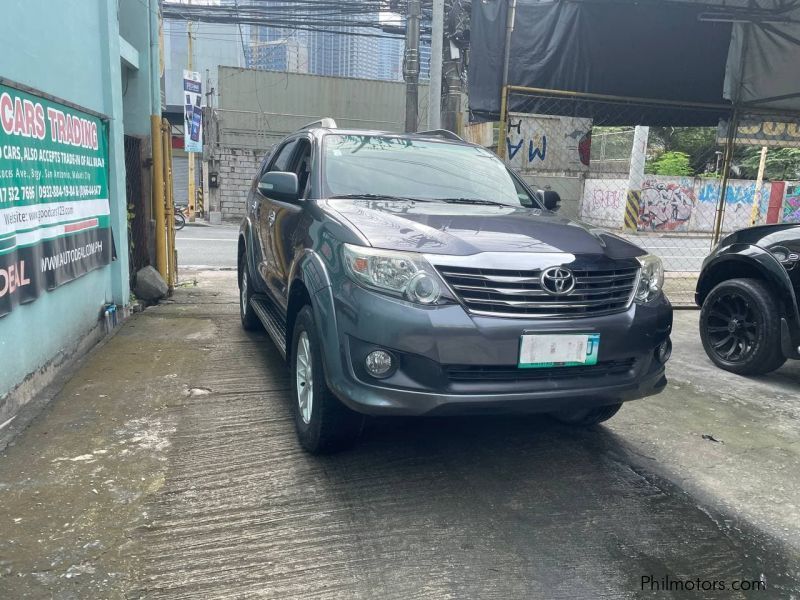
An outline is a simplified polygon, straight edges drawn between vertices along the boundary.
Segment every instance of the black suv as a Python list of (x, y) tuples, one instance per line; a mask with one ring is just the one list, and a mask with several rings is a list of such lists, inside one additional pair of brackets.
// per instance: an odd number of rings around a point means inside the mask
[(705, 351), (716, 365), (726, 370), (743, 375), (765, 374), (778, 368), (789, 358), (800, 359), (800, 315), (797, 304), (797, 294), (800, 287), (800, 226), (795, 224), (776, 224), (752, 227), (738, 231), (724, 238), (704, 262), (696, 292), (696, 303), (702, 307), (700, 318), (700, 334)]
[(327, 118), (287, 137), (265, 159), (252, 184), (237, 246), (241, 319), (246, 330), (264, 326), (290, 364), (296, 425), (301, 444), (310, 452), (331, 451), (356, 439), (365, 415), (415, 415), (510, 411), (547, 412), (568, 423), (586, 426), (611, 418), (623, 402), (657, 393), (666, 386), (665, 365), (671, 352), (672, 307), (662, 292), (662, 261), (613, 234), (557, 216), (558, 194), (533, 191), (492, 153), (444, 131), (404, 134), (339, 129)]

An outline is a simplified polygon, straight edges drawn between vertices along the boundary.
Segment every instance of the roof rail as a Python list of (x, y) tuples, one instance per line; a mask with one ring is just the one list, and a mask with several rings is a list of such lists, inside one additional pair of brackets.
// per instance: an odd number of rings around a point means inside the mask
[(332, 118), (326, 117), (321, 119), (307, 124), (302, 127), (297, 131), (300, 131), (310, 129), (316, 127), (336, 129), (337, 127), (336, 121)]
[(436, 130), (420, 131), (415, 133), (411, 135), (414, 135), (436, 137), (458, 141), (464, 141), (462, 138), (453, 132), (445, 129), (434, 129)]

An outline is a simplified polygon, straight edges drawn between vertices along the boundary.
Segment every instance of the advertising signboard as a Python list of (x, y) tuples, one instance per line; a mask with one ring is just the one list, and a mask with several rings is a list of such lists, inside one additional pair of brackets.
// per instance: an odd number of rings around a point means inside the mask
[(114, 256), (109, 207), (108, 166), (108, 137), (106, 123), (98, 117), (36, 95), (0, 84), (0, 317), (7, 315), (17, 305), (33, 301), (47, 290), (52, 290), (93, 270), (109, 264)]
[(186, 152), (202, 152), (202, 85), (199, 72), (184, 70), (184, 140), (184, 148)]

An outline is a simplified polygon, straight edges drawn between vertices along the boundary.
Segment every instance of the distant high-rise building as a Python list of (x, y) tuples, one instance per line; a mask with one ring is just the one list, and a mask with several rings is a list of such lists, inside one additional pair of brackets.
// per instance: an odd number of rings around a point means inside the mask
[[(266, 26), (250, 26), (246, 38), (246, 63), (249, 68), (317, 74), (318, 75), (400, 81), (402, 77), (403, 39), (380, 37), (380, 30), (352, 25), (331, 27), (332, 31), (312, 31)], [(379, 13), (363, 15), (343, 16), (342, 20), (369, 20), (380, 21)], [(295, 10), (299, 22), (304, 16), (301, 11)]]

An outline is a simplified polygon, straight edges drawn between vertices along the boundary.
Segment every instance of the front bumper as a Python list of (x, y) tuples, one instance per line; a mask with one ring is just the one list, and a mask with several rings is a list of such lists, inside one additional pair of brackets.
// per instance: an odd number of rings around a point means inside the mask
[[(327, 384), (342, 402), (360, 413), (409, 415), (487, 412), (542, 412), (613, 404), (659, 393), (666, 385), (664, 366), (655, 356), (655, 349), (670, 336), (673, 310), (664, 295), (646, 306), (632, 305), (627, 311), (607, 316), (558, 319), (525, 319), (470, 315), (459, 305), (423, 307), (377, 294), (346, 282), (333, 293), (332, 287), (321, 291), (329, 308), (320, 316)], [(601, 340), (597, 367), (564, 367), (557, 369), (517, 369), (520, 336), (524, 333), (598, 333)], [(400, 364), (396, 372), (386, 379), (372, 379), (363, 367), (365, 354), (379, 347), (390, 351)]]

